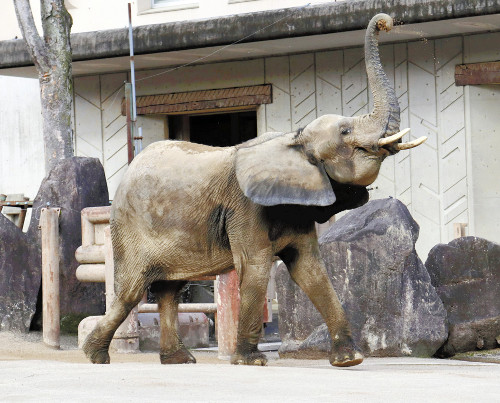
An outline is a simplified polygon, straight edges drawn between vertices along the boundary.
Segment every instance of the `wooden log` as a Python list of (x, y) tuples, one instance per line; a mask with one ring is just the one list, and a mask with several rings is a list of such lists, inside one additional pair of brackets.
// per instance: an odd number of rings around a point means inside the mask
[(105, 264), (85, 264), (78, 266), (75, 273), (78, 280), (82, 282), (105, 282)]
[(82, 246), (78, 247), (75, 253), (75, 257), (78, 262), (82, 264), (86, 264), (103, 263), (105, 262), (105, 249), (104, 245), (100, 245), (94, 244), (95, 245)]
[(240, 305), (239, 282), (239, 278), (235, 270), (229, 272), (218, 276), (217, 285), (217, 325), (218, 355), (219, 359), (228, 360), (236, 350), (237, 332)]
[(60, 349), (60, 305), (59, 280), (59, 208), (42, 208), (41, 213), (40, 225), (42, 232), (42, 305), (43, 327), (43, 342), (48, 346), (56, 349)]
[(86, 218), (90, 222), (96, 224), (103, 223), (109, 223), (110, 217), (110, 212), (111, 206), (101, 206), (99, 207), (89, 207), (82, 209), (81, 215)]

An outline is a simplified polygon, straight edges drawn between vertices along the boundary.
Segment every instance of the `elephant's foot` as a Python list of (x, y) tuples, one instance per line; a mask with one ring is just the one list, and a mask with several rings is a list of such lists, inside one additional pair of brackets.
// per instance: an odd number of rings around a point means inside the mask
[(332, 366), (343, 367), (348, 367), (357, 365), (362, 363), (364, 357), (360, 351), (356, 347), (352, 340), (348, 340), (345, 344), (339, 345), (339, 343), (333, 343), (331, 352), (330, 357), (330, 362)]
[(196, 359), (184, 346), (174, 351), (170, 351), (165, 353), (160, 353), (160, 360), (161, 364), (192, 364), (196, 363)]
[(249, 343), (247, 340), (238, 344), (236, 351), (231, 357), (230, 362), (235, 365), (248, 365), (265, 366), (267, 363), (267, 357), (263, 353), (259, 351), (256, 344)]
[(108, 348), (104, 348), (100, 347), (91, 341), (88, 337), (83, 346), (83, 350), (85, 354), (90, 361), (95, 364), (110, 364), (110, 357), (108, 352)]
[(241, 353), (236, 353), (232, 355), (230, 360), (231, 364), (238, 365), (248, 365), (265, 366), (267, 363), (267, 359), (265, 355), (260, 351), (256, 351), (251, 353), (247, 355), (239, 354)]

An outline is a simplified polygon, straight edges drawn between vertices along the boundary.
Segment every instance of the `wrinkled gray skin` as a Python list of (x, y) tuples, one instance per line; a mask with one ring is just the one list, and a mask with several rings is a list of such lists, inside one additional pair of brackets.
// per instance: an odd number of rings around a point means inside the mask
[(367, 72), (374, 96), (375, 108), (371, 114), (359, 117), (321, 116), (301, 130), (290, 133), (269, 133), (235, 147), (217, 148), (180, 141), (163, 141), (152, 144), (133, 160), (117, 191), (111, 211), (111, 226), (115, 265), (115, 283), (116, 299), (109, 311), (85, 341), (84, 352), (93, 363), (109, 363), (108, 347), (115, 331), (151, 284), (158, 301), (161, 321), (160, 363), (192, 363), (196, 360), (183, 345), (176, 332), (179, 292), (190, 278), (227, 272), (235, 267), (240, 279), (241, 302), (236, 351), (231, 360), (233, 364), (265, 365), (267, 359), (257, 348), (262, 325), (262, 308), (273, 258), (277, 256), (285, 262), (293, 279), (306, 293), (325, 319), (333, 341), (330, 363), (337, 366), (357, 365), (364, 359), (352, 341), (350, 327), (320, 257), (314, 222), (324, 222), (337, 212), (364, 204), (369, 199), (365, 187), (375, 180), (385, 157), (398, 151), (395, 143), (379, 148), (376, 141), (399, 131), (399, 105), (380, 63), (377, 44), (378, 30), (392, 28), (392, 19), (383, 13), (372, 19), (367, 31), (365, 48)]

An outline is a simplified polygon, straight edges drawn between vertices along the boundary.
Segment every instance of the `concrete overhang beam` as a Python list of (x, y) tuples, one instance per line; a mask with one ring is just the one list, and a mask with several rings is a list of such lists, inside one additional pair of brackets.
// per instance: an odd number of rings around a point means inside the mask
[[(140, 26), (134, 28), (134, 48), (137, 69), (147, 69), (180, 65), (202, 58), (199, 62), (210, 62), (241, 59), (362, 45), (364, 30), (372, 16), (380, 12), (385, 12), (395, 17), (400, 25), (388, 35), (383, 35), (381, 39), (386, 42), (405, 41), (451, 35), (493, 31), (500, 30), (500, 0), (366, 0), (332, 3), (243, 14), (200, 20)], [(73, 51), (73, 72), (77, 75), (122, 71), (127, 69), (129, 48), (127, 28), (73, 34), (71, 39)], [(36, 77), (36, 73), (23, 40), (0, 41), (0, 74)]]

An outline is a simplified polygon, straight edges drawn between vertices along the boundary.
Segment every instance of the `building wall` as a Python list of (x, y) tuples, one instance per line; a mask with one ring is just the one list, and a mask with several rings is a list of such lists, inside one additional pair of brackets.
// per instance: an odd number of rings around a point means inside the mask
[(9, 77), (0, 77), (0, 87), (3, 95), (0, 99), (0, 193), (7, 194), (16, 194), (23, 193), (31, 198), (35, 197), (44, 174), (44, 159), (40, 100), (38, 80)]
[[(471, 234), (495, 241), (500, 243), (500, 181), (499, 177), (500, 169), (500, 160), (499, 156), (500, 144), (500, 86), (496, 85), (464, 86), (467, 111), (466, 123), (468, 134), (468, 156), (471, 191), (469, 195), (469, 202), (473, 210), (471, 226)], [(498, 45), (500, 38), (500, 33), (469, 36), (464, 39), (464, 62), (471, 63), (500, 60), (500, 49)]]
[[(486, 44), (498, 43), (500, 33), (465, 37), (455, 37), (382, 46), (381, 53), (384, 67), (396, 91), (401, 107), (401, 128), (411, 127), (410, 140), (426, 134), (428, 141), (417, 149), (401, 152), (384, 162), (379, 177), (372, 187), (370, 198), (396, 197), (406, 204), (421, 228), (417, 249), (423, 260), (434, 245), (453, 239), (453, 223), (468, 223), (468, 234), (482, 236), (499, 243), (500, 212), (493, 207), (499, 205), (500, 182), (494, 178), (500, 163), (494, 151), (500, 146), (500, 137), (493, 135), (500, 122), (500, 114), (495, 113), (498, 90), (493, 86), (455, 87), (454, 82), (455, 65), (463, 62), (498, 59), (497, 50), (489, 49)], [(351, 116), (367, 113), (372, 107), (373, 100), (368, 90), (362, 48), (347, 49), (244, 61), (193, 66), (158, 75), (162, 70), (138, 72), (137, 94), (141, 95), (243, 86), (267, 83), (273, 84), (273, 103), (258, 108), (259, 133), (267, 131), (290, 131), (304, 126), (318, 116), (329, 113)], [(103, 160), (112, 195), (126, 167), (126, 140), (123, 117), (118, 114), (125, 74), (75, 78), (75, 93), (77, 152), (82, 155), (89, 155), (93, 152)], [(166, 119), (158, 117), (142, 117), (146, 127), (144, 134), (150, 141), (165, 138)], [(95, 118), (81, 120), (90, 114), (82, 108), (81, 98), (94, 100), (83, 104), (95, 114)], [(95, 145), (92, 149), (87, 146), (91, 138)], [(93, 95), (85, 95), (84, 91), (91, 91)]]

